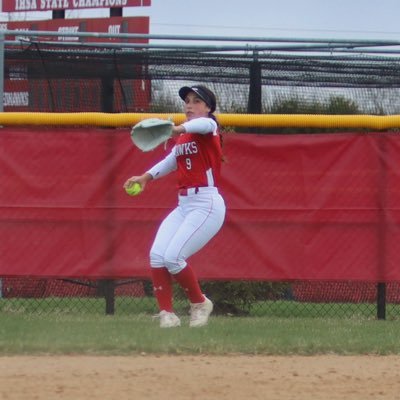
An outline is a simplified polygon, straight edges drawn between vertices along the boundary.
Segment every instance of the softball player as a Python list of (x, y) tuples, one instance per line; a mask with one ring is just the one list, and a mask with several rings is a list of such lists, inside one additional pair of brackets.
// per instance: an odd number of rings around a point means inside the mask
[(172, 276), (186, 293), (191, 304), (190, 311), (190, 327), (206, 326), (214, 305), (202, 292), (197, 278), (187, 259), (202, 248), (221, 229), (225, 216), (225, 203), (218, 191), (218, 186), (222, 157), (221, 141), (215, 116), (216, 100), (214, 93), (202, 85), (189, 87), (182, 87), (178, 92), (184, 103), (186, 122), (173, 128), (173, 133), (176, 143), (167, 157), (140, 176), (133, 176), (126, 181), (124, 187), (128, 186), (133, 182), (137, 182), (144, 188), (148, 181), (161, 178), (173, 171), (177, 171), (178, 181), (178, 205), (161, 223), (150, 251), (150, 260), (154, 293), (159, 307), (160, 327), (167, 328), (180, 326), (180, 320), (173, 310)]

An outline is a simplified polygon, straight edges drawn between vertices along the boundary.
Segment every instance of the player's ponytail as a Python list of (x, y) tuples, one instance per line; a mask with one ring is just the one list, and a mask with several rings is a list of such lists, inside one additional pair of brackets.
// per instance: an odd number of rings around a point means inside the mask
[[(212, 119), (217, 123), (218, 131), (220, 142), (221, 149), (223, 149), (224, 145), (223, 134), (222, 136), (221, 130), (222, 130), (221, 126), (218, 121), (218, 120), (215, 115), (211, 112), (209, 112), (208, 116)], [(226, 160), (225, 156), (222, 153), (222, 161), (225, 162)]]

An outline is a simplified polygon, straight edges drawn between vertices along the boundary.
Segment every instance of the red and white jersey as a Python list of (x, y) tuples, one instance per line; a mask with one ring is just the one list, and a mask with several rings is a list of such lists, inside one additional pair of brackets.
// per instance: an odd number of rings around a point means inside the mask
[(175, 145), (167, 157), (147, 171), (152, 175), (154, 179), (158, 179), (177, 169), (178, 177), (178, 189), (198, 187), (218, 187), (222, 158), (222, 151), (220, 137), (218, 131), (217, 124), (212, 118), (198, 118), (181, 124), (185, 127), (186, 132), (177, 137)]
[(222, 152), (220, 139), (218, 131), (206, 133), (186, 133), (182, 134), (177, 138), (174, 150), (177, 164), (178, 180), (178, 188), (184, 188), (214, 186), (218, 186), (220, 175), (222, 156)]

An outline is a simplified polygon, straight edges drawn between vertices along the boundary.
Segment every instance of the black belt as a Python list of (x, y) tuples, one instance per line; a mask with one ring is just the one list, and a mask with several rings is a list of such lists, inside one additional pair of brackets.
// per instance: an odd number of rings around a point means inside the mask
[(178, 194), (181, 196), (187, 196), (189, 193), (189, 189), (190, 189), (190, 192), (196, 194), (199, 192), (199, 188), (197, 187), (195, 188), (186, 188), (179, 189)]

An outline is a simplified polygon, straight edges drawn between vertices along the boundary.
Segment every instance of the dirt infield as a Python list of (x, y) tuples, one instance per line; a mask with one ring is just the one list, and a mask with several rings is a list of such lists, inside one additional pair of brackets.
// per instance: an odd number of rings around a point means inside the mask
[(52, 399), (112, 399), (181, 400), (196, 399), (207, 400), (266, 399), (293, 400), (326, 399), (333, 400), (400, 399), (400, 356), (264, 356), (166, 356), (142, 355), (140, 356), (108, 357), (88, 356), (24, 356), (0, 357), (0, 400), (38, 399), (43, 400)]

